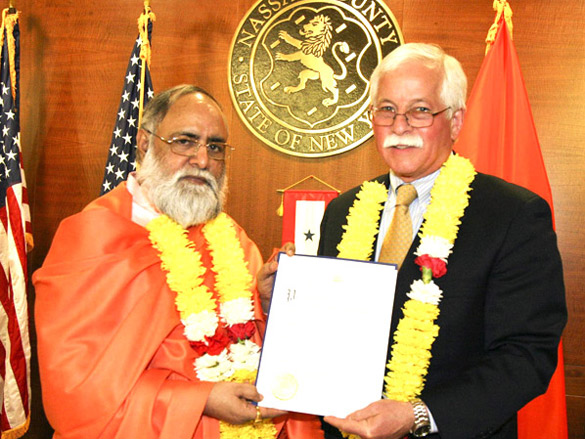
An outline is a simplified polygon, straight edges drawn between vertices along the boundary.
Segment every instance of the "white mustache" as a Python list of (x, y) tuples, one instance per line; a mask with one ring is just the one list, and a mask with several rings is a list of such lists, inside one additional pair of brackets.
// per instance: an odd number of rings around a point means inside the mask
[(173, 183), (177, 183), (179, 181), (183, 178), (193, 177), (200, 178), (205, 181), (207, 185), (211, 187), (212, 189), (217, 190), (218, 186), (218, 182), (216, 178), (209, 171), (201, 169), (183, 169), (176, 172), (173, 177)]
[(383, 148), (402, 148), (411, 147), (422, 148), (424, 144), (422, 137), (416, 134), (405, 134), (400, 136), (395, 134), (391, 134), (384, 139)]

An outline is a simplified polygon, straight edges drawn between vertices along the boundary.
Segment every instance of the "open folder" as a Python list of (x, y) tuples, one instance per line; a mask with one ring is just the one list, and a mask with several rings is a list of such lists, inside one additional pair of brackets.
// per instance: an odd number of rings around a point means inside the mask
[(381, 398), (384, 379), (397, 270), (395, 265), (324, 257), (297, 255), (291, 257), (281, 253), (272, 296), (256, 385), (263, 397), (260, 406), (303, 413), (343, 417)]

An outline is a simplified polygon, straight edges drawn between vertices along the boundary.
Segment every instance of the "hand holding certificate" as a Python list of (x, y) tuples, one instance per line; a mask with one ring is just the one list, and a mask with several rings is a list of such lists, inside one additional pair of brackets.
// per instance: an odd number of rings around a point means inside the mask
[(264, 397), (259, 406), (311, 414), (343, 417), (381, 398), (385, 368), (396, 278), (396, 267), (392, 265), (321, 257), (296, 255), (292, 257), (280, 257), (273, 293), (256, 386)]

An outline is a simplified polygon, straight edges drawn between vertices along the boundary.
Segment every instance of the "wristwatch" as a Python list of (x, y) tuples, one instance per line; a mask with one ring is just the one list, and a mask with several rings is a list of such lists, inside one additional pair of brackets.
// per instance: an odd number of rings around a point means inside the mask
[(414, 421), (414, 425), (410, 433), (413, 437), (418, 438), (422, 438), (426, 436), (430, 433), (430, 421), (427, 408), (424, 402), (418, 398), (416, 398), (409, 401), (412, 406), (414, 413), (415, 420)]

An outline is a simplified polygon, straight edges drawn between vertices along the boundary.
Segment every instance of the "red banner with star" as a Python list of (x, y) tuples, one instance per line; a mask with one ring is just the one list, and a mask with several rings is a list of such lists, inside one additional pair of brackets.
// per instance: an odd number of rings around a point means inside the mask
[(316, 255), (320, 236), (320, 224), (326, 207), (331, 200), (338, 196), (338, 192), (334, 190), (285, 190), (283, 194), (283, 221), (282, 244), (289, 242), (294, 242), (297, 254)]

